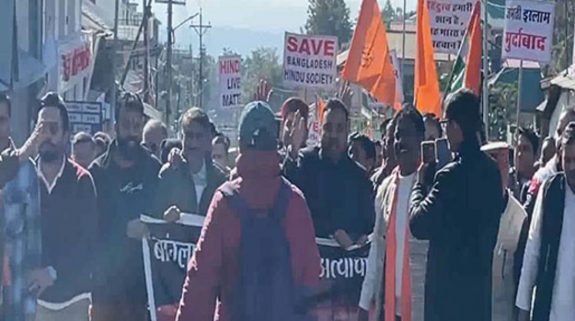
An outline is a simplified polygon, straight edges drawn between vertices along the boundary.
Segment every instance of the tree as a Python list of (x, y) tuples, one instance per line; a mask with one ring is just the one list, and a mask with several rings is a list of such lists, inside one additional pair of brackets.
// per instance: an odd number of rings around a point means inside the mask
[(517, 84), (499, 83), (490, 88), (489, 109), (489, 135), (488, 139), (495, 141), (507, 141), (508, 124), (516, 124), (516, 108), (517, 104), (518, 88)]
[(308, 11), (308, 17), (305, 26), (306, 33), (312, 35), (326, 35), (337, 36), (340, 44), (341, 45), (348, 43), (351, 39), (353, 30), (351, 21), (350, 20), (350, 11), (344, 0), (309, 0)]
[(388, 29), (391, 23), (392, 22), (398, 18), (396, 10), (393, 7), (390, 0), (387, 0), (382, 11), (382, 17), (385, 24)]
[(273, 87), (274, 87), (280, 84), (282, 79), (282, 66), (279, 61), (279, 57), (276, 48), (270, 48), (262, 47), (255, 50), (247, 57), (242, 61), (242, 97), (245, 102), (251, 101), (260, 80), (265, 80)]
[(567, 68), (571, 62), (573, 43), (573, 27), (575, 24), (575, 3), (571, 0), (557, 0), (555, 6), (554, 42), (552, 54), (552, 60), (550, 73), (555, 74)]

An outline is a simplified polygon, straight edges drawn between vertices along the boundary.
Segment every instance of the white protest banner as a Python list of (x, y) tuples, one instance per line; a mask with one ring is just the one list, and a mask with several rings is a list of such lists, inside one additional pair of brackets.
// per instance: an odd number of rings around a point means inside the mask
[(329, 90), (334, 89), (336, 83), (337, 69), (336, 61), (338, 44), (337, 37), (325, 36), (297, 35), (299, 34), (285, 33), (283, 80), (284, 85), (291, 88), (318, 88)]
[(505, 18), (505, 27), (502, 50), (502, 58), (507, 59), (518, 59), (545, 63), (549, 63), (551, 59), (554, 19), (554, 3), (545, 1), (511, 0), (506, 1)]
[(439, 53), (457, 54), (469, 23), (474, 4), (477, 0), (428, 0), (428, 8), (432, 39), (434, 50)]
[(237, 56), (223, 56), (219, 58), (218, 66), (219, 71), (220, 91), (220, 101), (221, 107), (225, 109), (230, 108), (238, 108), (242, 107), (241, 100), (241, 57)]

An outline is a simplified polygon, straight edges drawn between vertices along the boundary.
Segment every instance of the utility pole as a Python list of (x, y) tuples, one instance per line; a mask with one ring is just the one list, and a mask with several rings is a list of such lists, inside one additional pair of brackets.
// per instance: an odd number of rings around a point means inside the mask
[(199, 87), (198, 85), (199, 93), (199, 105), (198, 107), (203, 109), (203, 91), (204, 87), (203, 64), (205, 49), (203, 45), (203, 35), (211, 28), (211, 24), (203, 25), (203, 18), (202, 9), (200, 6), (199, 17), (200, 20), (198, 25), (190, 25), (198, 33), (199, 37)]
[(144, 43), (144, 47), (145, 51), (144, 56), (144, 63), (143, 70), (144, 74), (143, 95), (143, 101), (148, 103), (149, 91), (149, 84), (150, 80), (149, 73), (149, 55), (150, 51), (149, 44), (149, 24), (150, 12), (151, 8), (148, 5), (146, 0), (142, 0), (143, 4), (143, 23)]
[(167, 74), (167, 94), (166, 103), (165, 120), (166, 126), (170, 126), (171, 103), (172, 83), (172, 52), (173, 38), (172, 40), (173, 32), (172, 26), (173, 10), (173, 0), (168, 0), (168, 5), (167, 12), (168, 16), (167, 37), (167, 57), (166, 62)]
[(116, 117), (115, 112), (117, 102), (117, 98), (116, 73), (116, 69), (118, 50), (118, 38), (119, 16), (119, 10), (120, 0), (115, 0), (115, 7), (114, 28), (113, 32), (114, 36), (114, 39), (112, 47), (112, 77), (111, 75), (112, 81), (112, 89), (111, 106), (110, 110), (111, 116), (111, 121), (114, 125)]

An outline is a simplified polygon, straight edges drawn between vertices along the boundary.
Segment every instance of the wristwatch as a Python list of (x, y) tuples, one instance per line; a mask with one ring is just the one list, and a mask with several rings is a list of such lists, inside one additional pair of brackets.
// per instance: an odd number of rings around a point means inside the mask
[(57, 272), (54, 267), (50, 266), (49, 267), (48, 265), (47, 270), (50, 276), (53, 280), (54, 281), (58, 280), (57, 279)]

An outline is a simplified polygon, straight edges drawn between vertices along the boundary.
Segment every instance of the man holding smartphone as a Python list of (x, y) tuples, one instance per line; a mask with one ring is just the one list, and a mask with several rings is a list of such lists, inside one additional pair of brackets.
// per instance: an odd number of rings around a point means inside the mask
[(491, 295), (493, 250), (496, 242), (500, 218), (504, 208), (504, 202), (499, 170), (495, 162), (481, 152), (477, 134), (481, 128), (480, 105), (479, 98), (467, 89), (455, 93), (448, 101), (444, 121), (451, 151), (457, 154), (457, 158), (438, 172), (433, 181), (428, 180), (428, 164), (423, 164), (419, 171), (418, 180), (413, 189), (410, 216), (410, 226), (412, 234), (418, 239), (429, 240), (429, 252), (427, 266), (425, 300), (425, 321), (487, 321), (491, 320)]

